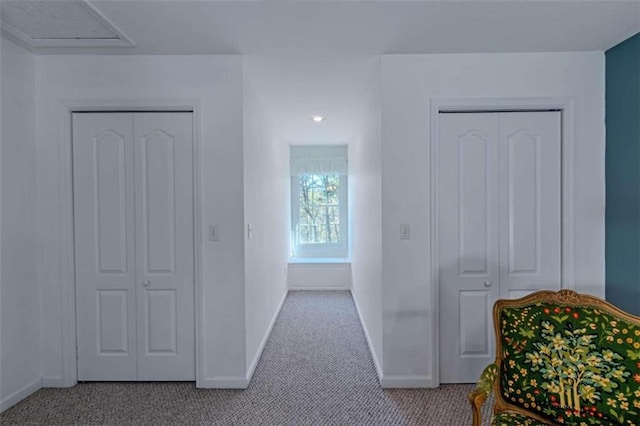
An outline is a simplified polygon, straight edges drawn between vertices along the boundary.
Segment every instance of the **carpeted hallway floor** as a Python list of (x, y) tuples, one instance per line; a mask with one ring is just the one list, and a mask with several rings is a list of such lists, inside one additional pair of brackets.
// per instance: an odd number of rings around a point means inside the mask
[(193, 383), (84, 383), (68, 389), (43, 389), (0, 415), (0, 425), (92, 425), (97, 424), (120, 425), (402, 425), (471, 425), (471, 413), (466, 397), (472, 385), (450, 385), (428, 390), (383, 390), (379, 384), (372, 359), (350, 293), (334, 291), (320, 292), (289, 292), (248, 390), (216, 390), (196, 389)]

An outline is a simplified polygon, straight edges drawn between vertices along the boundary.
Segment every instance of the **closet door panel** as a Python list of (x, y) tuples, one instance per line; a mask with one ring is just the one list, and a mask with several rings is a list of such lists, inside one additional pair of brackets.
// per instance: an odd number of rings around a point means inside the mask
[(500, 220), (501, 224), (500, 239), (500, 276), (501, 298), (542, 289), (559, 289), (561, 276), (561, 112), (517, 112), (500, 114)]
[(75, 223), (78, 370), (78, 380), (135, 380), (137, 376), (136, 369), (136, 332), (134, 222), (133, 189), (133, 147), (132, 143), (133, 119), (131, 114), (102, 114), (73, 114), (74, 219)]
[(494, 360), (495, 354), (491, 315), (492, 306), (499, 293), (498, 243), (498, 152), (499, 120), (497, 114), (439, 114), (439, 136), (437, 148), (438, 180), (437, 186), (438, 208), (438, 237), (440, 320), (440, 382), (445, 383), (471, 383), (475, 381), (485, 366)]
[(138, 380), (195, 380), (194, 293), (193, 188), (192, 113), (140, 113), (135, 115), (134, 124), (136, 214), (138, 321)]

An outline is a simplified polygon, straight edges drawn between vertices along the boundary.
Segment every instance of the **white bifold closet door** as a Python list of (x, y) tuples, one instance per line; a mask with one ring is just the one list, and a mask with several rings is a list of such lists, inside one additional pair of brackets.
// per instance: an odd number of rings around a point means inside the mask
[(492, 313), (493, 304), (499, 298), (516, 298), (541, 289), (559, 289), (561, 284), (561, 112), (542, 112), (466, 113), (439, 113), (439, 136), (437, 144), (438, 179), (437, 190), (439, 287), (440, 383), (475, 383), (484, 367), (495, 360), (495, 342)]
[(78, 380), (195, 380), (194, 272), (193, 185), (193, 139), (192, 113), (77, 113), (73, 114), (73, 163), (78, 366)]

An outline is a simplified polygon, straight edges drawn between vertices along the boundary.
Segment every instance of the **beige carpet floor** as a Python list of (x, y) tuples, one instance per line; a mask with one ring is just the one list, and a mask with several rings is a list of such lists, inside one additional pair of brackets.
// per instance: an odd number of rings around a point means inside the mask
[(434, 389), (383, 390), (379, 384), (372, 359), (351, 296), (349, 292), (322, 292), (291, 292), (287, 297), (248, 389), (244, 390), (216, 390), (196, 389), (193, 383), (82, 383), (67, 389), (42, 389), (0, 415), (0, 424), (5, 425), (454, 425), (470, 425), (472, 416), (466, 396), (472, 385), (449, 385)]

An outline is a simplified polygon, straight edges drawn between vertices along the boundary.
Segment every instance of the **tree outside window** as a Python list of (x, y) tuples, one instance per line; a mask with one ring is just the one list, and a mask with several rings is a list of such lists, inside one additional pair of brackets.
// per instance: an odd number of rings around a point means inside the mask
[(309, 244), (338, 243), (341, 237), (340, 232), (340, 180), (338, 175), (299, 175), (299, 209), (298, 240), (299, 244)]

